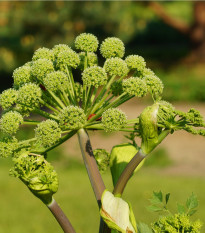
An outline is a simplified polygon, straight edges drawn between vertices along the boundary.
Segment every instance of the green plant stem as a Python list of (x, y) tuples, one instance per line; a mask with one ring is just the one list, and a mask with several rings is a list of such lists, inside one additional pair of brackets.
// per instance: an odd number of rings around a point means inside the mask
[(65, 107), (64, 103), (60, 100), (61, 99), (57, 97), (52, 91), (48, 90), (47, 89), (48, 92), (56, 102), (61, 108), (65, 108)]
[(58, 117), (52, 114), (51, 114), (39, 109), (35, 109), (34, 111), (33, 109), (33, 112), (38, 114), (44, 117), (49, 119), (50, 117), (50, 119), (59, 120)]
[(39, 121), (23, 121), (23, 125), (36, 125), (40, 123)]
[(58, 222), (62, 229), (63, 229), (64, 233), (76, 233), (76, 232), (68, 219), (60, 207), (54, 199), (51, 200), (53, 201), (49, 204), (47, 206), (51, 212)]
[(89, 137), (85, 129), (80, 129), (78, 132), (78, 138), (82, 154), (83, 158), (88, 174), (95, 196), (99, 206), (100, 208), (101, 202), (101, 197), (105, 189), (105, 186), (101, 176), (95, 159), (93, 153), (92, 148)]
[(127, 165), (126, 167), (119, 178), (117, 183), (114, 188), (113, 193), (115, 195), (119, 195), (121, 196), (123, 192), (126, 185), (133, 173), (136, 168), (146, 156), (145, 153), (144, 155), (140, 149), (137, 153)]
[(53, 107), (45, 102), (46, 101), (41, 100), (40, 103), (41, 103), (46, 107), (52, 111), (58, 114), (60, 112), (57, 110)]

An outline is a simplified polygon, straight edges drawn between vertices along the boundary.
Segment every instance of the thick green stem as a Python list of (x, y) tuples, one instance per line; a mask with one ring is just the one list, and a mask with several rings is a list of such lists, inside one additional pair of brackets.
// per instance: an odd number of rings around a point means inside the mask
[(60, 207), (54, 199), (52, 199), (52, 202), (48, 205), (47, 206), (58, 222), (62, 229), (63, 229), (64, 233), (76, 233), (76, 232), (68, 219)]
[(105, 186), (101, 176), (95, 159), (93, 153), (92, 148), (89, 137), (87, 133), (84, 129), (80, 129), (78, 132), (78, 137), (81, 150), (84, 161), (88, 174), (89, 178), (99, 206), (101, 205), (101, 197), (105, 189)]
[(116, 195), (122, 195), (123, 192), (126, 185), (133, 173), (136, 168), (146, 156), (145, 153), (144, 155), (140, 149), (137, 153), (128, 164), (124, 170), (119, 178), (119, 179), (115, 187), (114, 188), (113, 194)]

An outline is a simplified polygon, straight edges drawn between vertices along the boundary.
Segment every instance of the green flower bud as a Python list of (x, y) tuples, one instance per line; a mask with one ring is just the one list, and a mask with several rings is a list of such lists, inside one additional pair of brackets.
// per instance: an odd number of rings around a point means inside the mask
[(57, 192), (58, 188), (58, 179), (56, 171), (53, 168), (51, 164), (46, 161), (45, 160), (43, 156), (39, 155), (29, 154), (29, 152), (22, 154), (17, 158), (13, 158), (14, 166), (10, 171), (10, 175), (17, 177), (26, 185), (33, 194), (41, 200), (47, 205), (51, 203), (53, 194)]
[(17, 100), (19, 104), (18, 105), (21, 111), (25, 111), (25, 112), (34, 110), (39, 108), (40, 106), (40, 99), (41, 101), (42, 92), (41, 88), (37, 85), (33, 83), (29, 83), (27, 84), (26, 84), (19, 89), (18, 96)]
[(77, 68), (80, 63), (80, 59), (78, 54), (70, 48), (70, 49), (60, 52), (57, 57), (56, 63), (56, 67), (60, 70), (66, 72), (66, 66), (68, 66), (70, 68), (75, 68), (73, 69)]
[(32, 59), (34, 61), (38, 60), (39, 59), (46, 59), (52, 61), (54, 61), (54, 52), (51, 50), (47, 48), (43, 47), (44, 48), (40, 48), (35, 51), (33, 56)]
[(96, 87), (97, 89), (100, 86), (105, 85), (107, 83), (107, 79), (108, 79), (107, 75), (104, 69), (100, 67), (96, 66), (95, 66), (87, 68), (83, 71), (82, 76), (83, 84), (87, 86), (91, 86), (91, 85)]
[(148, 89), (148, 90), (151, 94), (153, 98), (153, 99), (158, 100), (160, 100), (162, 95), (164, 86), (162, 82), (158, 77), (154, 75), (155, 76), (148, 75), (147, 77), (146, 75), (144, 79), (147, 85)]
[(14, 89), (10, 88), (11, 89), (4, 90), (0, 96), (0, 104), (3, 110), (6, 110), (11, 108), (16, 102), (18, 94), (18, 91)]
[(0, 121), (1, 131), (4, 133), (11, 135), (15, 134), (19, 128), (19, 127), (23, 122), (23, 118), (21, 114), (15, 111), (12, 111), (5, 113), (2, 117)]
[(80, 35), (76, 37), (75, 41), (75, 45), (76, 49), (78, 49), (82, 51), (91, 52), (95, 52), (97, 50), (99, 42), (98, 41), (97, 37), (92, 34), (88, 33), (84, 33), (80, 34)]
[(120, 58), (109, 58), (111, 59), (107, 59), (104, 65), (105, 71), (111, 76), (117, 76), (122, 77), (126, 76), (128, 72), (128, 68), (126, 62), (124, 61)]
[(61, 111), (59, 115), (59, 122), (62, 128), (65, 129), (78, 129), (83, 128), (86, 122), (86, 116), (84, 112), (80, 107), (74, 106), (68, 106)]
[(110, 154), (104, 149), (95, 149), (93, 152), (95, 158), (99, 169), (101, 172), (105, 172), (107, 169), (109, 165)]
[(147, 86), (145, 82), (141, 79), (136, 77), (131, 77), (129, 78), (125, 80), (124, 79), (122, 85), (123, 87), (123, 91), (128, 94), (132, 96), (133, 95), (137, 97), (142, 97), (146, 95), (147, 93)]
[(53, 49), (52, 50), (54, 54), (55, 58), (57, 58), (59, 53), (66, 51), (69, 51), (71, 49), (68, 45), (64, 44), (58, 44), (60, 45), (55, 45)]
[(67, 90), (69, 85), (68, 78), (64, 72), (60, 71), (55, 71), (46, 75), (44, 79), (43, 78), (43, 82), (45, 86), (45, 88), (54, 92), (63, 91)]
[(48, 120), (40, 122), (35, 130), (35, 136), (37, 139), (37, 144), (40, 144), (44, 146), (45, 147), (49, 147), (53, 145), (60, 139), (61, 135), (61, 130), (58, 124), (58, 123), (53, 120), (48, 119)]
[(125, 60), (125, 62), (126, 62), (129, 69), (132, 70), (136, 70), (140, 72), (144, 72), (142, 71), (144, 70), (146, 66), (146, 62), (145, 62), (144, 58), (138, 55), (132, 55), (128, 56)]
[[(89, 67), (94, 66), (98, 64), (98, 59), (96, 54), (92, 52), (88, 52), (87, 55), (87, 67)], [(84, 70), (85, 56), (85, 52), (81, 52), (80, 54), (79, 52), (80, 63), (78, 68), (81, 70)]]
[(50, 73), (54, 71), (54, 67), (52, 61), (51, 61), (47, 59), (39, 59), (35, 61), (34, 61), (32, 65), (31, 70), (32, 76), (38, 80), (42, 81), (45, 76)]
[(10, 137), (5, 137), (1, 140), (0, 141), (0, 157), (5, 158), (6, 158), (13, 155), (14, 149), (15, 151), (18, 147), (18, 142), (16, 138), (14, 137), (12, 137), (8, 136)]
[(123, 93), (122, 82), (123, 81), (117, 81), (113, 82), (110, 88), (112, 92), (113, 95), (116, 96), (121, 95)]
[(107, 58), (116, 57), (122, 58), (124, 56), (125, 50), (124, 44), (120, 39), (113, 37), (109, 37), (111, 38), (106, 38), (102, 43), (100, 47), (100, 51), (103, 57), (107, 59)]
[(31, 70), (31, 66), (27, 65), (23, 65), (25, 66), (22, 66), (14, 70), (13, 75), (14, 83), (14, 87), (18, 88), (20, 87), (26, 83), (28, 83), (33, 81), (32, 79)]
[(102, 123), (105, 130), (106, 131), (112, 132), (113, 131), (117, 131), (124, 127), (127, 121), (127, 115), (126, 117), (125, 113), (118, 109), (112, 108), (111, 108), (102, 113)]

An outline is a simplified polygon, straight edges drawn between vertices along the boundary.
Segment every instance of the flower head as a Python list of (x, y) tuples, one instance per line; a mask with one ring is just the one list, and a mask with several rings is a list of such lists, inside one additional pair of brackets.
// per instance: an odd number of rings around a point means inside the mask
[(124, 79), (122, 85), (123, 87), (123, 91), (128, 94), (132, 96), (133, 95), (137, 97), (142, 97), (146, 95), (147, 93), (147, 86), (145, 82), (141, 79), (136, 77), (131, 77), (129, 78), (125, 80)]
[(45, 160), (43, 156), (34, 154), (29, 154), (29, 152), (25, 152), (18, 157), (13, 159), (14, 165), (14, 166), (10, 171), (10, 175), (17, 177), (29, 188), (32, 193), (40, 199), (47, 205), (52, 201), (52, 198), (53, 194), (57, 192), (58, 188), (58, 179), (56, 171), (53, 168), (51, 164), (46, 161)]
[(127, 121), (127, 115), (126, 117), (125, 113), (118, 109), (112, 108), (109, 109), (102, 113), (102, 123), (105, 130), (106, 131), (117, 131), (124, 127)]
[(114, 82), (113, 82), (110, 88), (112, 92), (113, 95), (116, 96), (121, 95), (123, 92), (122, 81), (118, 81), (118, 80)]
[(35, 136), (37, 139), (37, 143), (45, 147), (49, 147), (53, 145), (60, 139), (61, 135), (61, 130), (58, 124), (58, 123), (53, 120), (48, 119), (48, 120), (40, 122), (35, 130)]
[(122, 58), (124, 56), (125, 50), (124, 43), (119, 39), (115, 37), (108, 37), (110, 38), (106, 38), (102, 43), (100, 47), (100, 51), (103, 57), (107, 59), (107, 58), (116, 57)]
[(24, 112), (35, 110), (33, 109), (38, 109), (40, 106), (40, 102), (42, 94), (42, 91), (40, 87), (36, 84), (32, 83), (27, 83), (29, 84), (26, 84), (19, 89), (17, 101), (18, 103), (18, 107), (19, 107), (21, 111), (26, 111)]
[(47, 59), (39, 59), (35, 61), (34, 61), (31, 68), (31, 72), (33, 77), (38, 80), (42, 81), (45, 76), (50, 73), (54, 71), (54, 67), (52, 61), (51, 61)]
[(146, 63), (143, 57), (142, 57), (138, 55), (130, 55), (125, 59), (125, 63), (126, 62), (129, 69), (131, 70), (135, 70), (141, 72), (145, 69), (146, 65)]
[(18, 142), (16, 138), (15, 137), (7, 136), (0, 140), (0, 157), (5, 158), (9, 157), (9, 156), (13, 155), (14, 150), (17, 149), (18, 145)]
[(104, 69), (98, 66), (93, 66), (88, 68), (83, 71), (82, 76), (83, 84), (87, 86), (91, 86), (92, 85), (96, 87), (97, 89), (100, 86), (105, 85), (107, 83), (107, 79), (108, 79), (107, 75)]
[(96, 51), (98, 47), (98, 42), (99, 44), (97, 37), (92, 34), (88, 33), (84, 33), (80, 34), (80, 35), (76, 37), (75, 41), (75, 45), (76, 49), (78, 49), (82, 51), (89, 52), (94, 52)]
[(153, 98), (153, 99), (158, 100), (160, 100), (162, 95), (164, 86), (161, 80), (155, 75), (154, 76), (152, 75), (148, 75), (144, 77), (144, 79), (147, 85), (148, 89), (148, 90), (151, 94)]
[(58, 44), (60, 45), (55, 45), (52, 50), (54, 54), (55, 58), (57, 58), (59, 53), (61, 52), (68, 51), (71, 49), (68, 45), (64, 44)]
[(110, 156), (109, 152), (108, 152), (104, 149), (95, 149), (93, 152), (95, 158), (99, 169), (101, 172), (105, 172), (107, 169), (109, 165)]
[(7, 134), (12, 135), (16, 133), (19, 128), (19, 127), (23, 122), (23, 118), (21, 114), (15, 111), (11, 111), (9, 112), (8, 112), (4, 114), (3, 115), (0, 121), (1, 131)]
[(106, 72), (111, 76), (116, 76), (123, 77), (127, 75), (128, 71), (127, 65), (125, 61), (124, 62), (121, 58), (117, 58), (117, 57), (115, 58), (111, 58), (106, 60), (104, 67)]
[(4, 111), (5, 110), (10, 109), (16, 102), (18, 94), (18, 91), (14, 89), (10, 88), (11, 89), (4, 90), (0, 96), (0, 105)]
[(82, 108), (76, 106), (72, 106), (72, 105), (65, 108), (60, 112), (59, 117), (59, 122), (62, 128), (65, 129), (79, 129), (83, 127), (85, 125), (86, 121), (86, 116)]
[(32, 82), (33, 81), (31, 71), (31, 66), (27, 65), (23, 65), (25, 66), (22, 66), (14, 70), (13, 75), (14, 83), (14, 87), (18, 88), (25, 84), (26, 83)]
[(44, 48), (40, 48), (35, 51), (33, 56), (32, 59), (34, 61), (38, 60), (39, 59), (46, 59), (52, 61), (54, 61), (54, 52), (51, 50), (47, 48), (43, 47)]
[(55, 71), (46, 75), (44, 79), (43, 78), (43, 82), (45, 86), (45, 88), (54, 92), (63, 91), (67, 90), (69, 85), (68, 78), (64, 72), (60, 71)]

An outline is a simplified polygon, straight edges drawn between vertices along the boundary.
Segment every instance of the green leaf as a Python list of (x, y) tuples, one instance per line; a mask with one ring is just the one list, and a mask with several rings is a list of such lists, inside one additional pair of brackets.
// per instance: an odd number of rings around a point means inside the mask
[(137, 225), (138, 233), (153, 233), (152, 229), (147, 225), (148, 224), (142, 223), (141, 222)]
[(179, 204), (177, 204), (178, 213), (180, 214), (184, 214), (185, 212), (185, 207), (183, 205)]
[(197, 210), (195, 209), (191, 210), (188, 212), (189, 217), (190, 216), (191, 216), (195, 213), (196, 213)]
[(157, 198), (161, 203), (163, 200), (163, 195), (161, 191), (157, 192), (153, 192), (153, 197)]
[(170, 194), (171, 193), (167, 193), (165, 197), (166, 203), (167, 204), (169, 200)]
[(158, 212), (163, 210), (163, 208), (157, 206), (151, 205), (147, 207), (148, 210), (154, 212)]
[(196, 196), (193, 192), (189, 198), (188, 198), (186, 202), (186, 207), (189, 209), (187, 210), (195, 209), (198, 205), (198, 201)]

